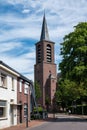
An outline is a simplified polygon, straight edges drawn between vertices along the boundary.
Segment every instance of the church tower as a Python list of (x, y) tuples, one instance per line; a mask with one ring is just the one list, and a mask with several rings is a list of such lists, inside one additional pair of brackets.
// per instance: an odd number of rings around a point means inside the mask
[(41, 104), (41, 106), (46, 107), (47, 104), (49, 104), (49, 107), (52, 108), (52, 105), (54, 96), (56, 89), (56, 64), (53, 62), (55, 62), (54, 57), (54, 47), (55, 43), (51, 41), (50, 42), (49, 35), (47, 26), (46, 17), (45, 19), (45, 15), (44, 13), (43, 20), (41, 34), (40, 41), (36, 43), (36, 63), (34, 67), (34, 75), (35, 81), (37, 81), (40, 86), (41, 90), (41, 95), (42, 95), (40, 99), (39, 101), (38, 99), (38, 104)]

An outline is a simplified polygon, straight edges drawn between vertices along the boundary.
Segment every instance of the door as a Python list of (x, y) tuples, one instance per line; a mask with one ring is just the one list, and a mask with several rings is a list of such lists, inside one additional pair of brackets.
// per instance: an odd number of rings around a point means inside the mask
[(20, 113), (20, 123), (22, 123), (22, 106), (20, 104), (20, 111), (19, 109)]
[(17, 116), (18, 120), (18, 123), (22, 123), (22, 105), (18, 105), (20, 106), (17, 106), (17, 110), (18, 110), (17, 114), (18, 118)]
[(11, 120), (11, 125), (14, 125), (14, 107), (12, 104), (10, 108), (11, 108), (10, 111), (11, 118), (10, 116)]

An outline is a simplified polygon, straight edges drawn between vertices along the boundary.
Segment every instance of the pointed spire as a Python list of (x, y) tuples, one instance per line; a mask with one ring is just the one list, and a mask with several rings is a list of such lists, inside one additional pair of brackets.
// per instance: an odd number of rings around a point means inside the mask
[(49, 41), (49, 36), (48, 31), (47, 24), (45, 16), (45, 10), (44, 12), (43, 21), (41, 34), (40, 40), (45, 40)]

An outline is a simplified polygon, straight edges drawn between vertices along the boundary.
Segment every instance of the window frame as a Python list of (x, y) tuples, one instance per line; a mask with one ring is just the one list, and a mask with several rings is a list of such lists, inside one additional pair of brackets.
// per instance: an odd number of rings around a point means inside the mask
[(22, 90), (22, 85), (23, 81), (21, 79), (19, 82), (19, 91), (21, 94)]
[(12, 89), (14, 92), (15, 83), (14, 85), (15, 81), (13, 76), (12, 79)]
[(27, 113), (28, 105), (27, 103), (24, 103), (24, 117), (27, 117)]
[(0, 87), (7, 88), (7, 75), (1, 72), (0, 75)]
[(6, 113), (7, 109), (7, 101), (5, 100), (0, 100), (0, 119), (6, 118), (7, 114), (6, 115), (7, 111)]
[(25, 83), (24, 86), (24, 94), (28, 94), (29, 90), (29, 87), (27, 83)]

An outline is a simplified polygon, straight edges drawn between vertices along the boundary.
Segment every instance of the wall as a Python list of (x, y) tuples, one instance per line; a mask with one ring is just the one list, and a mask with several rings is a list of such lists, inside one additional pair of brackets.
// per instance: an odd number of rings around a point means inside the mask
[[(27, 104), (28, 101), (28, 118), (30, 120), (30, 91), (29, 91), (29, 86), (28, 86), (28, 95), (27, 94), (26, 95), (24, 91), (26, 91), (24, 90), (25, 89), (25, 81), (24, 80), (22, 80), (22, 91), (20, 92), (20, 79), (18, 79), (18, 83), (17, 84), (18, 84), (18, 87), (17, 87), (17, 102), (20, 105), (18, 106), (19, 108), (17, 109), (17, 123), (19, 124), (19, 123), (25, 122), (26, 121), (26, 117), (24, 116), (24, 104)], [(21, 115), (20, 115), (20, 107), (21, 107)], [(21, 121), (20, 121), (20, 118), (21, 118)], [(27, 101), (27, 99), (29, 100)], [(20, 116), (22, 116), (20, 117)], [(28, 96), (28, 97), (27, 96)]]
[[(0, 100), (5, 100), (7, 102), (6, 105), (6, 117), (2, 118), (4, 119), (0, 118), (0, 128), (3, 128), (8, 127), (12, 125), (11, 123), (11, 119), (13, 118), (14, 122), (13, 121), (13, 125), (16, 125), (17, 123), (17, 105), (16, 107), (17, 103), (17, 80), (16, 76), (13, 75), (8, 73), (9, 72), (5, 72), (5, 71), (0, 69), (0, 73), (1, 72), (7, 75), (7, 88), (4, 88), (0, 87)], [(14, 90), (12, 90), (12, 81), (11, 80), (13, 76), (14, 80)], [(11, 108), (13, 108), (13, 116), (12, 118), (11, 115)], [(13, 98), (13, 102), (11, 102), (12, 100)]]

